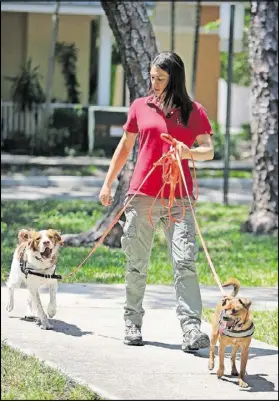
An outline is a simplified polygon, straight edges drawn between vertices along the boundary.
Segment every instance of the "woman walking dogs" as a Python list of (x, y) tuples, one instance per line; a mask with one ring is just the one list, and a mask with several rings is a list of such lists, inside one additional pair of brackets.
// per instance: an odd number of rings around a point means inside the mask
[[(126, 299), (124, 315), (125, 323), (125, 343), (131, 345), (143, 345), (141, 330), (144, 313), (142, 305), (146, 286), (147, 269), (153, 243), (154, 229), (148, 217), (152, 205), (152, 221), (155, 226), (160, 220), (163, 224), (174, 274), (174, 282), (177, 300), (177, 314), (183, 333), (182, 350), (186, 352), (210, 346), (209, 337), (200, 331), (202, 306), (199, 284), (195, 266), (197, 255), (197, 248), (195, 238), (195, 223), (190, 209), (180, 221), (182, 205), (189, 206), (189, 201), (184, 188), (181, 196), (178, 184), (175, 190), (176, 203), (171, 207), (171, 222), (167, 210), (162, 204), (161, 199), (155, 199), (163, 184), (163, 166), (157, 166), (125, 211), (126, 221), (123, 229), (122, 246), (127, 258), (126, 285)], [(177, 140), (176, 148), (180, 156), (189, 194), (194, 201), (192, 176), (187, 161), (192, 156), (195, 161), (212, 160), (214, 153), (211, 138), (212, 130), (204, 108), (199, 104), (191, 100), (186, 89), (184, 63), (177, 54), (170, 52), (161, 52), (153, 60), (150, 71), (150, 92), (149, 96), (136, 99), (131, 105), (123, 135), (112, 158), (109, 169), (99, 196), (101, 203), (106, 206), (111, 205), (111, 185), (124, 165), (135, 143), (136, 135), (139, 135), (139, 148), (137, 162), (132, 176), (127, 194), (127, 199), (135, 194), (155, 162), (170, 150), (170, 145), (161, 139), (161, 133), (167, 133)], [(166, 185), (163, 195), (167, 200), (170, 194), (170, 186)]]

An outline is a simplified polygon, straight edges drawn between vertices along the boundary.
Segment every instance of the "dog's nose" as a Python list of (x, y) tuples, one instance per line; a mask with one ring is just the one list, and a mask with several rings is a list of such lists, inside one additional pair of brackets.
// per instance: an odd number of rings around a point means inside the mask
[(48, 239), (47, 241), (43, 241), (43, 245), (46, 246), (50, 245), (50, 241)]

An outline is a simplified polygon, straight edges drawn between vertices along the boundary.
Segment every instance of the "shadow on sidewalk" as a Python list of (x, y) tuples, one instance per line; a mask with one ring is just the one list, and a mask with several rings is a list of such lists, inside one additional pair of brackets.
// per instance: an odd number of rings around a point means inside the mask
[[(249, 387), (246, 389), (241, 389), (240, 387), (240, 391), (247, 392), (278, 392), (275, 388), (275, 387), (274, 383), (266, 379), (267, 378), (263, 377), (268, 375), (261, 373), (252, 375), (247, 374), (245, 377), (245, 381), (248, 383)], [(222, 377), (221, 381), (226, 381), (234, 384), (238, 386), (238, 381), (236, 377), (230, 376), (229, 375)]]
[(53, 326), (53, 331), (62, 333), (66, 335), (72, 335), (70, 336), (80, 337), (86, 335), (93, 335), (94, 333), (90, 331), (83, 331), (77, 326), (76, 325), (67, 323), (63, 321), (54, 319), (50, 319), (50, 321)]
[[(274, 355), (278, 355), (278, 350), (276, 349), (270, 349), (250, 347), (249, 350), (249, 359), (251, 359), (257, 357)], [(144, 345), (171, 349), (180, 350), (181, 350), (181, 344), (171, 344), (153, 341), (144, 341)], [(191, 352), (191, 355), (192, 354), (198, 357), (204, 358), (208, 358), (209, 348), (204, 348), (206, 349), (199, 349), (201, 350)], [(231, 347), (227, 347), (227, 352), (226, 350), (225, 356), (226, 358), (230, 358), (231, 352)], [(215, 355), (217, 358), (218, 354), (218, 348), (216, 345), (215, 350)], [(240, 353), (238, 352), (236, 359), (240, 361)]]
[[(77, 326), (73, 324), (70, 324), (60, 320), (54, 319), (49, 319), (49, 321), (52, 325), (53, 327), (52, 331), (58, 332), (63, 334), (72, 336), (79, 337), (90, 334), (93, 335), (94, 333), (90, 331), (83, 331)], [(21, 318), (14, 316), (11, 318), (17, 318), (23, 321), (31, 323), (36, 324), (36, 319), (28, 319), (20, 317)]]
[(181, 350), (181, 344), (171, 344), (159, 342), (153, 341), (143, 341), (144, 345), (147, 346), (151, 346), (163, 348), (173, 349), (178, 350), (178, 349)]

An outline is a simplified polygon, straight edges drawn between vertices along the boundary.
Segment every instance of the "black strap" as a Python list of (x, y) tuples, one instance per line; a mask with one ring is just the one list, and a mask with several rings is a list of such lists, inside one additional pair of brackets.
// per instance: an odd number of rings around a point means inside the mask
[(25, 276), (27, 279), (28, 274), (50, 279), (62, 279), (62, 276), (60, 275), (55, 274), (55, 271), (54, 274), (45, 274), (33, 271), (32, 269), (26, 267), (27, 263), (28, 262), (23, 260), (23, 256), (25, 249), (24, 249), (22, 254), (20, 258), (20, 268), (22, 272)]
[(24, 269), (23, 273), (24, 273), (27, 278), (28, 273), (29, 274), (45, 278), (54, 279), (62, 279), (62, 277), (61, 275), (53, 274), (44, 274), (32, 271), (33, 270), (28, 269)]

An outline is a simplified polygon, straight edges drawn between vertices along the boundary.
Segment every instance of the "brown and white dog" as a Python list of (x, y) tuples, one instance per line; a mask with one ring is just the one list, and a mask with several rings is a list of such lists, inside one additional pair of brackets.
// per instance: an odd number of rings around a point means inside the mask
[(9, 278), (6, 284), (9, 291), (9, 296), (6, 308), (8, 312), (12, 311), (14, 307), (14, 288), (19, 287), (24, 281), (29, 291), (29, 296), (27, 302), (26, 318), (33, 321), (36, 317), (34, 306), (37, 312), (38, 323), (42, 329), (53, 329), (42, 306), (39, 291), (40, 286), (45, 285), (49, 285), (50, 295), (50, 299), (47, 311), (49, 318), (53, 317), (56, 312), (56, 304), (57, 278), (50, 277), (54, 275), (56, 268), (57, 254), (59, 247), (63, 245), (63, 241), (58, 231), (51, 229), (40, 231), (21, 229), (18, 234), (18, 245), (15, 250), (13, 257)]
[[(232, 346), (231, 363), (231, 375), (239, 377), (239, 387), (248, 387), (248, 384), (244, 380), (248, 358), (249, 348), (254, 331), (254, 326), (249, 308), (251, 305), (251, 301), (246, 298), (236, 297), (240, 287), (239, 281), (235, 278), (231, 278), (223, 284), (223, 287), (233, 286), (234, 290), (230, 295), (223, 297), (222, 301), (217, 306), (212, 321), (212, 328), (210, 350), (208, 367), (210, 371), (214, 368), (215, 348), (217, 340), (219, 340), (219, 368), (217, 372), (218, 379), (224, 375), (224, 364), (225, 350), (226, 346)], [(238, 373), (235, 362), (237, 352), (239, 348), (242, 348), (241, 354), (240, 373)]]

